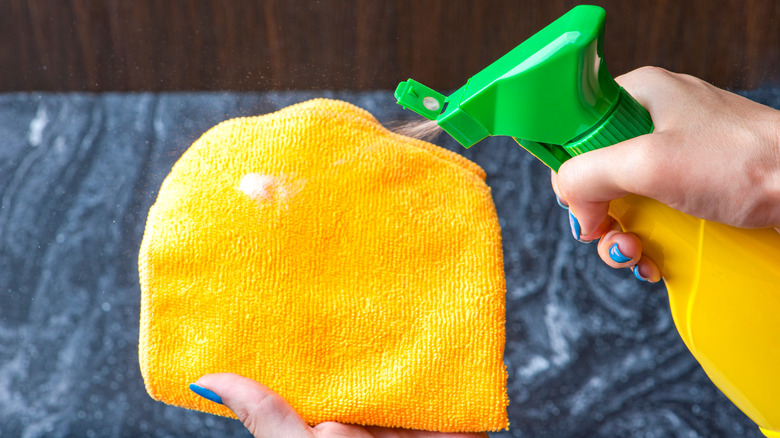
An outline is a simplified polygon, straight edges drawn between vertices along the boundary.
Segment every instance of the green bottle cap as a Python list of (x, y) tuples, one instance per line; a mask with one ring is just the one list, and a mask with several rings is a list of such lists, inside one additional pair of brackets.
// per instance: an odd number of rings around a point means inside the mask
[(562, 145), (571, 157), (590, 151), (615, 144), (625, 140), (645, 134), (653, 131), (653, 123), (647, 110), (621, 87), (618, 99), (612, 111), (599, 123), (580, 137)]

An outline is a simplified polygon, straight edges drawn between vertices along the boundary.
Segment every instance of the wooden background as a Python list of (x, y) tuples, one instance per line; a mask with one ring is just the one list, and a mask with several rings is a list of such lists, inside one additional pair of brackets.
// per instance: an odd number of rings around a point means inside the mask
[[(0, 0), (0, 91), (266, 90), (271, 89), (390, 89), (408, 76), (441, 90), (451, 89), (580, 2), (559, 0), (70, 0)], [(780, 0), (612, 0), (591, 2), (607, 9), (606, 59), (611, 72), (617, 75), (648, 63), (699, 76), (719, 86), (740, 89), (780, 84)]]

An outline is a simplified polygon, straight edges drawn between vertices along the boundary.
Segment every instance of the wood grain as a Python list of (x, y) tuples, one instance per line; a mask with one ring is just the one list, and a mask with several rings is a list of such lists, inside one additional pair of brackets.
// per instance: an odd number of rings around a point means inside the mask
[[(310, 89), (388, 89), (409, 76), (442, 90), (458, 87), (467, 78), (576, 5), (576, 1), (481, 0), (232, 0), (0, 0), (0, 91), (36, 90), (49, 91), (227, 90)], [(608, 0), (592, 2), (607, 9), (606, 56), (611, 73), (620, 74), (643, 65), (655, 65), (699, 76), (719, 86), (740, 89), (780, 83), (780, 2), (772, 0), (675, 0), (643, 1)]]

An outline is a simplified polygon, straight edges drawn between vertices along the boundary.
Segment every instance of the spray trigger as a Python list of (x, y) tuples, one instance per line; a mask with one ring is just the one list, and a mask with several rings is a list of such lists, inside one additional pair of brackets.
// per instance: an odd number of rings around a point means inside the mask
[(430, 120), (436, 120), (445, 104), (446, 97), (442, 94), (412, 79), (400, 83), (395, 92), (396, 102), (406, 109), (410, 109)]

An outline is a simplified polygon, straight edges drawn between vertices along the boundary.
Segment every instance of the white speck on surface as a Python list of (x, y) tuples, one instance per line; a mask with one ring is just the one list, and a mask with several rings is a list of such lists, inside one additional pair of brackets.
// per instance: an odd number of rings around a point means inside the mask
[(29, 126), (28, 141), (31, 146), (37, 147), (41, 144), (43, 136), (43, 131), (49, 121), (48, 114), (46, 110), (43, 106), (39, 106), (35, 116), (31, 121)]
[(63, 155), (67, 152), (66, 145), (66, 140), (62, 136), (58, 136), (55, 138), (54, 145), (54, 149), (59, 155)]
[(260, 201), (267, 200), (271, 198), (276, 180), (273, 176), (263, 175), (256, 173), (247, 173), (242, 179), (239, 184), (239, 190), (251, 198)]
[(564, 366), (572, 360), (572, 356), (570, 346), (571, 341), (575, 340), (581, 335), (581, 328), (578, 323), (576, 314), (572, 314), (570, 310), (549, 302), (546, 307), (545, 317), (544, 318), (549, 338), (549, 344), (553, 354), (551, 358), (553, 364), (560, 367)]
[(592, 409), (602, 398), (604, 392), (608, 387), (607, 383), (601, 376), (592, 376), (589, 380), (577, 393), (572, 396), (571, 401), (571, 413), (577, 415)]
[(164, 138), (166, 131), (165, 123), (158, 117), (155, 117), (153, 121), (153, 125), (155, 136), (158, 138)]
[(550, 368), (550, 362), (545, 358), (539, 355), (534, 355), (529, 361), (526, 365), (518, 369), (517, 374), (525, 379), (529, 379), (537, 374), (546, 370)]

